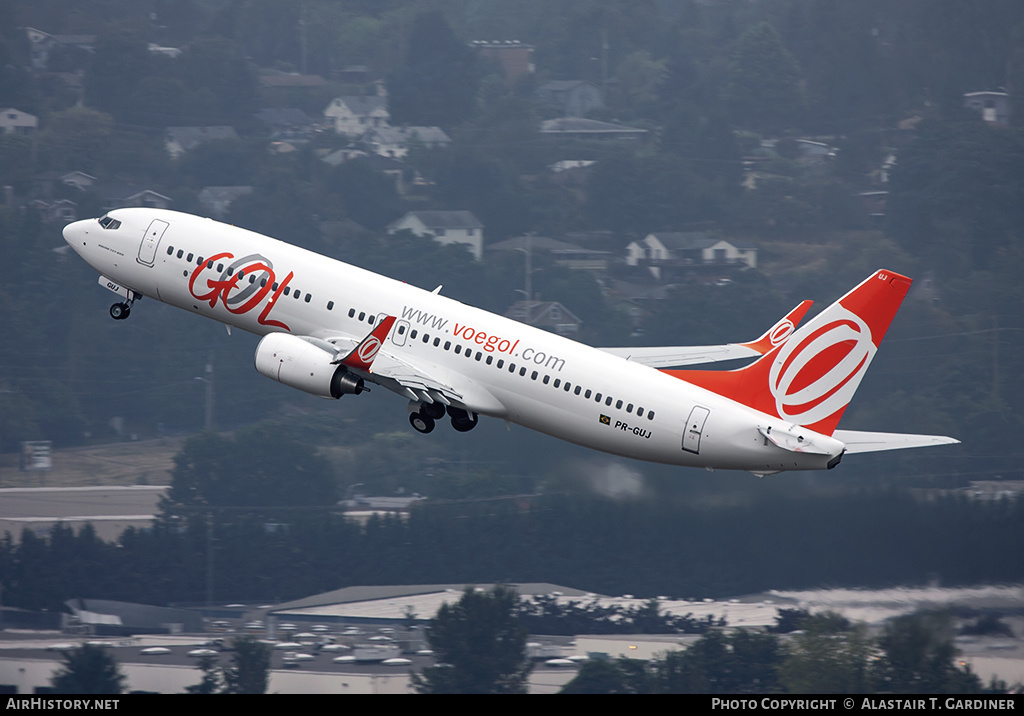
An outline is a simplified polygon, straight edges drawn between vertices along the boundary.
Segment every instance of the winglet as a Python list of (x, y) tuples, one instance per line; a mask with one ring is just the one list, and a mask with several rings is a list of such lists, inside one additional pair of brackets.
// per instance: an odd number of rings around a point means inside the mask
[(793, 332), (813, 303), (811, 300), (804, 300), (760, 337), (754, 341), (737, 344), (751, 349), (762, 355), (766, 354), (776, 346), (784, 342)]
[(373, 362), (384, 342), (387, 338), (396, 319), (396, 316), (386, 316), (340, 363), (348, 367), (369, 372)]

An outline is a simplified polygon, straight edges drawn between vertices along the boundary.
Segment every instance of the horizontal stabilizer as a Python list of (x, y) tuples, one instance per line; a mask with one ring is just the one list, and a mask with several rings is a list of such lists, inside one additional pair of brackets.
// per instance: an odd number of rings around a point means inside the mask
[(843, 430), (836, 430), (832, 436), (845, 444), (847, 453), (851, 454), (934, 446), (946, 444), (959, 444), (960, 441), (950, 437), (943, 436)]

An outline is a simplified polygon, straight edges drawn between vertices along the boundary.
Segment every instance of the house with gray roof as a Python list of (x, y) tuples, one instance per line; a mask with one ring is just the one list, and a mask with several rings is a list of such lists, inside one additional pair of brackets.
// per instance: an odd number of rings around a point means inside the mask
[(585, 80), (553, 80), (542, 85), (538, 90), (538, 95), (541, 100), (558, 108), (562, 113), (564, 117), (582, 117), (592, 110), (604, 107), (601, 90), (594, 84)]
[(464, 244), (478, 261), (482, 257), (483, 243), (483, 224), (469, 211), (416, 211), (409, 213), (387, 226), (387, 233), (393, 234), (401, 230), (407, 230), (418, 236), (430, 237), (440, 244)]
[(413, 126), (411, 127), (377, 127), (369, 130), (362, 138), (362, 144), (370, 151), (381, 156), (399, 159), (406, 156), (410, 148), (417, 146), (428, 148), (444, 148), (450, 145), (452, 140), (439, 126)]
[(541, 122), (540, 133), (549, 136), (583, 139), (642, 139), (648, 134), (648, 130), (594, 120), (576, 117), (562, 117)]
[(380, 128), (389, 126), (390, 115), (387, 106), (387, 96), (371, 95), (369, 96), (344, 96), (335, 98), (323, 111), (325, 122), (334, 128), (336, 133), (352, 138), (359, 138), (371, 129)]
[(38, 117), (14, 108), (5, 108), (0, 110), (0, 132), (7, 134), (29, 134), (36, 131), (38, 127)]
[(661, 278), (662, 268), (668, 267), (677, 268), (709, 267), (714, 268), (757, 268), (757, 249), (738, 247), (723, 239), (710, 236), (703, 232), (659, 232), (648, 234), (644, 239), (632, 242), (627, 246), (625, 263), (629, 266), (646, 266), (656, 278)]
[(165, 146), (172, 159), (175, 159), (184, 153), (192, 150), (205, 142), (216, 140), (240, 140), (233, 127), (229, 126), (194, 126), (192, 127), (167, 127), (165, 138)]

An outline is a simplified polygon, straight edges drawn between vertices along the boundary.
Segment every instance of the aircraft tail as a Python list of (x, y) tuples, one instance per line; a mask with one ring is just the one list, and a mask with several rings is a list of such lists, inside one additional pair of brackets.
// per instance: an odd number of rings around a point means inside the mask
[(833, 434), (912, 282), (909, 278), (890, 271), (879, 270), (751, 365), (732, 371), (665, 370), (671, 375), (724, 396), (752, 408), (827, 435)]

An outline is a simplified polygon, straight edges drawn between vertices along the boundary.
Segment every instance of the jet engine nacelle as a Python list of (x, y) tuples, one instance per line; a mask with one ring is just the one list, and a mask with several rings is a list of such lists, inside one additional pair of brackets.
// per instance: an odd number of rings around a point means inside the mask
[(345, 394), (358, 394), (366, 390), (363, 379), (349, 372), (345, 366), (333, 364), (334, 355), (299, 337), (286, 333), (275, 332), (264, 336), (258, 344), (255, 354), (255, 367), (260, 374), (289, 386), (317, 396), (336, 399)]

